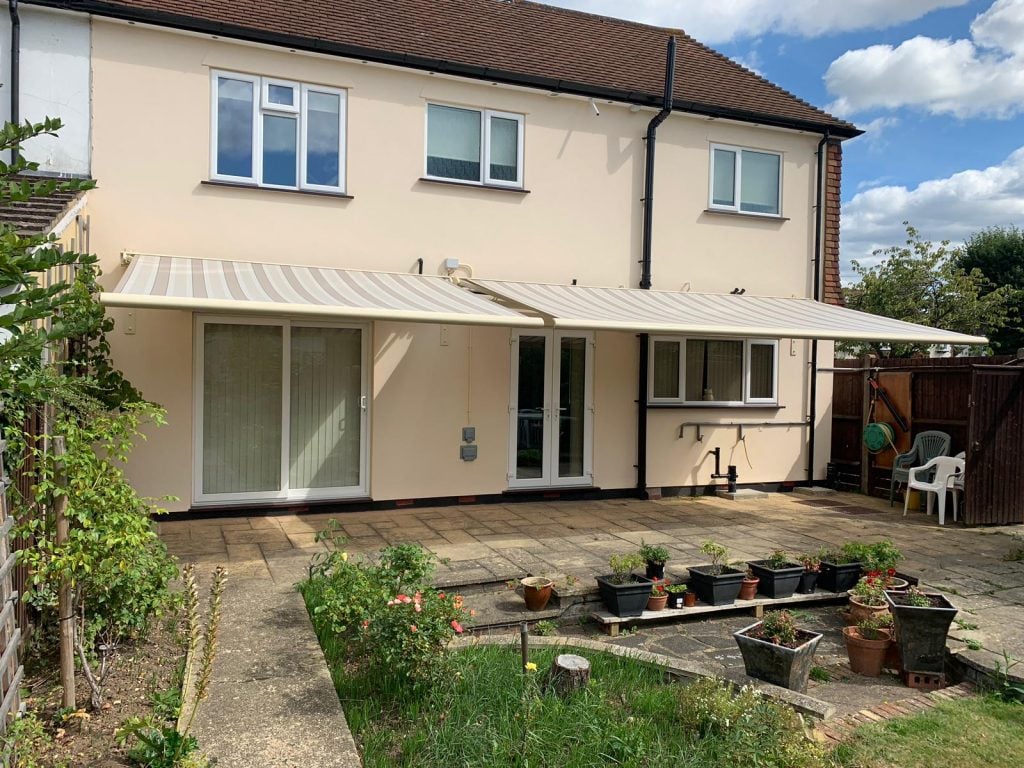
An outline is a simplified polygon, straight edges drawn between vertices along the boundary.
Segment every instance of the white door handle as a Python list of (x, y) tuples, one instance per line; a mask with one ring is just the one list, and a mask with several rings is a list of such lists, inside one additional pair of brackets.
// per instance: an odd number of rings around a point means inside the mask
[(366, 411), (367, 409), (367, 396), (364, 395), (360, 397), (360, 406), (361, 410)]

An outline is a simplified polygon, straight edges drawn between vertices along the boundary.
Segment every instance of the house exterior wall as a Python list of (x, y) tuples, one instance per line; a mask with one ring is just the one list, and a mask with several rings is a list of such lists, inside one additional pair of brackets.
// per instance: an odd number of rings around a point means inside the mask
[[(422, 257), (428, 273), (440, 272), (443, 259), (455, 257), (486, 278), (636, 287), (639, 277), (645, 129), (652, 112), (602, 103), (599, 117), (584, 100), (246, 45), (95, 19), (92, 26), (93, 172), (101, 185), (90, 194), (94, 246), (110, 286), (122, 274), (121, 251), (409, 272)], [(797, 296), (811, 295), (816, 135), (673, 114), (659, 130), (653, 276), (657, 289)], [(507, 488), (509, 427), (510, 331), (450, 326), (447, 345), (440, 345), (440, 326), (376, 322), (371, 329), (370, 495), (376, 500), (499, 493)], [(348, 89), (347, 190), (352, 199), (203, 184), (210, 174), (210, 94), (212, 69), (252, 73)], [(738, 463), (742, 483), (805, 480), (806, 428), (752, 427), (741, 444), (734, 428), (711, 431), (701, 444), (678, 428), (685, 421), (801, 421), (807, 417), (809, 342), (780, 342), (779, 408), (651, 411), (649, 486), (703, 485), (710, 480), (709, 448), (723, 446), (723, 463)], [(143, 494), (179, 496), (168, 508), (185, 510), (191, 505), (193, 450), (193, 317), (187, 312), (117, 309), (111, 342), (115, 360), (142, 391), (167, 409), (169, 421), (137, 449), (130, 474)], [(525, 114), (525, 193), (424, 183), (425, 108), (428, 100)], [(605, 490), (635, 485), (637, 340), (634, 334), (596, 333), (594, 357), (594, 484)], [(783, 152), (782, 220), (707, 212), (710, 142)], [(827, 410), (830, 388), (823, 378), (819, 391), (818, 477), (823, 476), (829, 445)], [(474, 463), (459, 460), (460, 427), (476, 426), (480, 456)]]
[[(26, 144), (22, 152), (27, 159), (40, 164), (40, 171), (54, 174), (88, 176), (90, 172), (90, 22), (87, 16), (21, 6), (20, 121), (40, 122), (47, 117), (59, 117), (65, 125), (57, 137), (41, 136)], [(0, 81), (6, 85), (0, 92), (0, 121), (10, 120), (10, 61), (11, 20), (7, 12), (0, 14), (0, 38), (3, 42), (3, 54), (0, 58)]]

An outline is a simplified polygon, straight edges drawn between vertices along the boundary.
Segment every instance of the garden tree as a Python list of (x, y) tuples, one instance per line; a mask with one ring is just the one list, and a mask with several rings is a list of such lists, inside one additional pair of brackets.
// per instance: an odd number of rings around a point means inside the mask
[[(959, 251), (945, 241), (938, 244), (923, 240), (916, 229), (905, 222), (907, 237), (905, 246), (893, 246), (873, 253), (885, 259), (872, 268), (853, 261), (852, 266), (859, 280), (843, 290), (848, 308), (928, 326), (975, 335), (990, 336), (1004, 326), (1007, 320), (1010, 291), (1007, 287), (995, 287), (979, 270), (966, 271), (958, 266)], [(899, 357), (926, 354), (930, 344), (892, 344), (890, 356)], [(858, 355), (870, 352), (881, 356), (883, 342), (841, 344), (839, 349)]]
[(993, 227), (974, 234), (966, 242), (958, 259), (958, 266), (965, 271), (979, 270), (993, 285), (1010, 289), (1008, 304), (1009, 315), (1007, 325), (991, 334), (993, 346), (1001, 354), (1013, 354), (1024, 345), (1024, 254), (1024, 232), (1014, 226), (1004, 227)]
[[(9, 224), (0, 227), (0, 390), (6, 406), (0, 424), (9, 449), (8, 463), (27, 480), (28, 494), (21, 497), (11, 488), (18, 535), (33, 537), (34, 546), (19, 551), (19, 561), (30, 567), (25, 599), (39, 614), (40, 639), (45, 643), (57, 633), (59, 615), (74, 622), (69, 640), (90, 688), (93, 707), (100, 706), (100, 692), (108, 660), (121, 644), (145, 634), (151, 617), (162, 610), (169, 600), (168, 583), (177, 571), (151, 523), (152, 502), (139, 497), (125, 477), (123, 466), (144, 422), (163, 423), (163, 411), (143, 398), (111, 364), (105, 335), (113, 326), (97, 299), (95, 257), (63, 251), (51, 235), (20, 236)], [(86, 189), (92, 182), (25, 179), (22, 175), (39, 167), (18, 157), (9, 164), (0, 163), (0, 205), (63, 191)], [(6, 125), (0, 130), (0, 151), (9, 150), (36, 136), (56, 132), (61, 122), (50, 119), (38, 124)], [(39, 439), (22, 431), (28, 414), (44, 411), (48, 434)], [(45, 273), (57, 266), (73, 266), (74, 280), (46, 285)], [(56, 437), (63, 439), (64, 455), (55, 456)], [(65, 599), (67, 613), (58, 612), (59, 595)], [(66, 532), (58, 523), (58, 516), (68, 524)]]

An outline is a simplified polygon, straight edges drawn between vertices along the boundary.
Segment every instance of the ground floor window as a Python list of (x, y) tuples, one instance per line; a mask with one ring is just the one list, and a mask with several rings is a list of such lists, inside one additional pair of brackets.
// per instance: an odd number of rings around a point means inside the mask
[(778, 342), (774, 340), (714, 339), (656, 337), (651, 339), (651, 355), (649, 397), (653, 402), (669, 402), (731, 405), (749, 403), (777, 404), (777, 374)]
[(198, 319), (196, 334), (196, 472), (195, 495), (197, 502), (215, 502), (365, 495), (366, 415), (367, 368), (364, 358), (364, 328), (352, 326), (331, 326), (285, 321), (244, 320), (206, 317)]

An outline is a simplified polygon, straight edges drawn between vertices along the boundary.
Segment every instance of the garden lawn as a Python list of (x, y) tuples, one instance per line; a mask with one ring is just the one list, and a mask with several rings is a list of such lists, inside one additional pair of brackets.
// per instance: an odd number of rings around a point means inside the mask
[(917, 715), (859, 728), (851, 741), (837, 748), (836, 755), (839, 764), (847, 768), (932, 768), (936, 766), (955, 766), (959, 768), (1017, 768), (1024, 763), (1024, 704), (1005, 702), (993, 697), (978, 697), (942, 703), (932, 710)]

